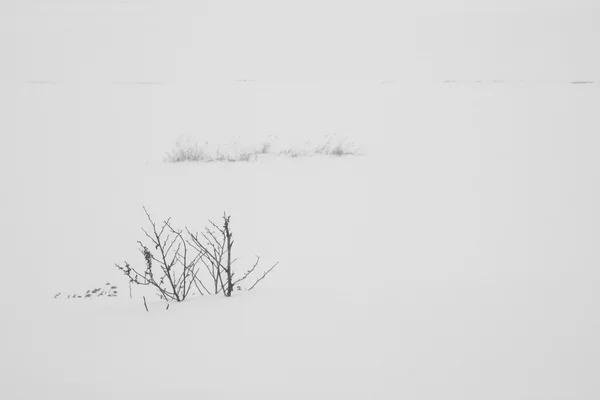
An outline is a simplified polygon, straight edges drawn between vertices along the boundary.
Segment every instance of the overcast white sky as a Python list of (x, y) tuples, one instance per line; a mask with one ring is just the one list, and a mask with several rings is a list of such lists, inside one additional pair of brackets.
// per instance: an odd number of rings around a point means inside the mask
[(316, 1), (289, 2), (273, 1), (144, 1), (138, 0), (88, 1), (30, 1), (4, 1), (0, 6), (0, 45), (3, 49), (3, 62), (0, 68), (0, 80), (43, 80), (100, 83), (117, 81), (142, 80), (185, 83), (195, 79), (331, 80), (492, 79), (544, 79), (557, 80), (594, 79), (600, 66), (595, 47), (600, 41), (600, 6), (594, 1), (372, 1), (366, 2)]

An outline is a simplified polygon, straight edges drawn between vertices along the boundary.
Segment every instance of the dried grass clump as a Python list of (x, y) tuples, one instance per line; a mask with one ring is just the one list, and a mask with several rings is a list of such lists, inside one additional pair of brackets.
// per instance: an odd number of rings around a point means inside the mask
[(353, 142), (348, 142), (346, 138), (338, 140), (335, 134), (333, 135), (327, 135), (324, 142), (313, 147), (307, 141), (305, 146), (286, 147), (275, 151), (273, 142), (277, 139), (270, 136), (268, 140), (263, 142), (257, 147), (249, 149), (239, 149), (242, 147), (236, 142), (231, 143), (231, 146), (226, 145), (222, 147), (218, 146), (215, 151), (211, 151), (207, 142), (203, 145), (182, 140), (178, 140), (172, 152), (166, 154), (165, 161), (173, 163), (184, 162), (248, 162), (257, 160), (262, 155), (270, 155), (285, 156), (293, 158), (318, 155), (342, 157), (343, 156), (355, 156), (360, 154), (359, 149), (355, 146)]

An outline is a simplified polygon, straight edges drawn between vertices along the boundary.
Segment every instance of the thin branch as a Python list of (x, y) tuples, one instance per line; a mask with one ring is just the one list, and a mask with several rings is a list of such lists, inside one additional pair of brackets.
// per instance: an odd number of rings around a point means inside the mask
[(279, 263), (280, 262), (277, 262), (268, 270), (248, 289), (248, 291), (252, 290), (257, 284), (267, 276), (267, 274), (271, 272)]
[(245, 273), (243, 277), (233, 282), (234, 287), (237, 283), (238, 283), (242, 281), (248, 277), (255, 269), (259, 263), (261, 257), (257, 256), (256, 255), (257, 259), (255, 263), (252, 268)]

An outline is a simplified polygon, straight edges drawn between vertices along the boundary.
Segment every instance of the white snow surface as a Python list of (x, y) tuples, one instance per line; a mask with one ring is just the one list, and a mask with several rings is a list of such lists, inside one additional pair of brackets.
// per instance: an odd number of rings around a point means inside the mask
[[(17, 399), (361, 399), (528, 399), (600, 399), (600, 278), (599, 149), (600, 62), (597, 56), (599, 10), (594, 1), (491, 1), (365, 2), (307, 1), (293, 5), (270, 1), (12, 1), (0, 4), (0, 128), (2, 289), (0, 293), (0, 399)], [(172, 216), (174, 224), (196, 230), (230, 212), (240, 265), (250, 266), (258, 253), (264, 266), (280, 264), (253, 292), (235, 292), (232, 298), (197, 296), (169, 308), (153, 294), (134, 287), (131, 300), (126, 278), (113, 266), (126, 260), (138, 267), (144, 263), (136, 247), (146, 223), (143, 205), (158, 221)], [(258, 144), (275, 136), (290, 146), (318, 142), (331, 133), (354, 142), (364, 150), (362, 156), (289, 158), (270, 155), (248, 163), (163, 163), (163, 157), (182, 135), (198, 142)], [(54, 299), (54, 293), (81, 293), (109, 282), (119, 288), (118, 298)]]

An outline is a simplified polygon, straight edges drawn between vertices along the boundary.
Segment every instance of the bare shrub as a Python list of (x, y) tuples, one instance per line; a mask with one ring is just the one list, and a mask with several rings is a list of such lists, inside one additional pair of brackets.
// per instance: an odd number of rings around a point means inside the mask
[(170, 218), (165, 220), (159, 228), (144, 207), (144, 210), (152, 228), (150, 234), (146, 229), (142, 228), (146, 238), (150, 240), (152, 250), (142, 242), (138, 241), (140, 253), (144, 256), (145, 268), (142, 273), (131, 267), (127, 261), (123, 266), (115, 264), (129, 279), (134, 284), (154, 287), (158, 292), (161, 298), (167, 300), (174, 300), (179, 302), (185, 300), (194, 285), (198, 284), (196, 277), (198, 273), (197, 263), (199, 257), (188, 252), (188, 243), (183, 236), (181, 230), (174, 229), (171, 225)]
[(203, 161), (211, 161), (212, 157), (201, 147), (198, 144), (184, 143), (180, 140), (176, 142), (175, 147), (172, 152), (165, 155), (165, 161), (173, 163), (191, 161), (196, 161), (194, 162)]
[(249, 152), (244, 151), (240, 153), (235, 161), (248, 162), (253, 160), (257, 158), (257, 154), (256, 154)]
[[(190, 245), (196, 249), (212, 280), (212, 294), (217, 294), (222, 292), (226, 297), (230, 297), (233, 290), (234, 286), (239, 286), (244, 281), (255, 271), (261, 258), (258, 256), (252, 268), (246, 271), (241, 277), (236, 279), (236, 272), (233, 271), (233, 265), (238, 259), (232, 257), (232, 250), (234, 242), (233, 238), (233, 234), (230, 229), (230, 216), (223, 214), (223, 224), (219, 226), (209, 220), (212, 228), (207, 227), (204, 232), (200, 234), (187, 231), (191, 240)], [(276, 263), (259, 278), (246, 290), (251, 290), (279, 263)]]
[(345, 156), (352, 155), (357, 155), (359, 152), (357, 148), (355, 148), (354, 143), (347, 143), (347, 137), (334, 143), (334, 135), (330, 135), (324, 143), (320, 145), (315, 149), (315, 153), (321, 155)]
[(266, 141), (264, 142), (263, 142), (260, 148), (256, 150), (256, 154), (268, 154), (270, 151), (272, 146), (270, 142)]
[[(146, 214), (152, 228), (151, 232), (142, 229), (157, 256), (142, 241), (138, 242), (145, 262), (145, 269), (140, 273), (127, 262), (122, 266), (115, 264), (129, 279), (130, 283), (155, 287), (160, 298), (169, 301), (183, 301), (192, 293), (203, 295), (213, 295), (221, 293), (226, 297), (230, 297), (235, 286), (242, 290), (241, 286), (255, 272), (260, 260), (258, 256), (253, 266), (241, 275), (236, 275), (233, 266), (238, 259), (233, 257), (233, 234), (231, 230), (231, 217), (224, 213), (222, 225), (217, 225), (210, 220), (210, 226), (200, 233), (192, 233), (186, 226), (185, 231), (173, 228), (168, 218), (159, 228), (144, 207)], [(246, 288), (250, 291), (279, 264), (277, 262)]]

